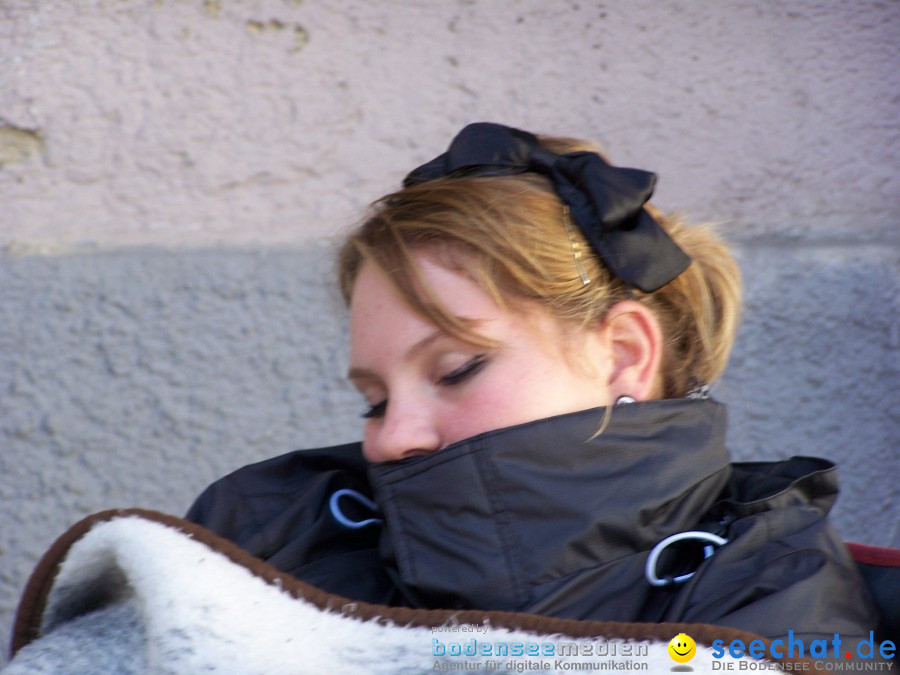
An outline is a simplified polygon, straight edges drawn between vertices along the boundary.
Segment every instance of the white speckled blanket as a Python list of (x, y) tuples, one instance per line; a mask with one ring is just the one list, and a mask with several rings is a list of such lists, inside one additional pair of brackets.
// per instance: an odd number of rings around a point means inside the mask
[[(710, 646), (715, 639), (752, 641), (759, 636), (726, 628), (704, 625), (570, 621), (530, 615), (481, 611), (415, 610), (355, 603), (297, 581), (199, 526), (171, 516), (144, 510), (119, 510), (100, 513), (75, 525), (53, 545), (36, 569), (21, 601), (12, 646), (14, 656), (3, 675), (50, 673), (268, 673), (365, 673), (378, 674), (450, 672), (547, 673), (620, 671), (712, 673), (751, 669), (784, 672), (778, 663), (753, 661), (740, 664), (726, 655), (716, 659)], [(669, 656), (668, 642), (681, 632), (695, 639), (698, 653), (686, 664), (677, 663)]]

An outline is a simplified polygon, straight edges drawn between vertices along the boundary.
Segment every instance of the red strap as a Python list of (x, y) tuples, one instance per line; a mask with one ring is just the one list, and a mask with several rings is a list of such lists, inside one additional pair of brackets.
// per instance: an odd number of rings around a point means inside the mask
[(854, 560), (859, 563), (883, 567), (895, 567), (900, 568), (900, 549), (895, 549), (868, 545), (852, 542), (846, 542), (846, 545)]

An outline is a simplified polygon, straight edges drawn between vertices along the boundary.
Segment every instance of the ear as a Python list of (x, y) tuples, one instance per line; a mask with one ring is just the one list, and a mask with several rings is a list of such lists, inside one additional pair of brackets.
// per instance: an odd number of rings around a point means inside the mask
[(659, 379), (663, 345), (662, 329), (654, 313), (641, 303), (631, 300), (627, 300), (618, 303), (610, 309), (603, 324), (612, 359), (612, 367), (609, 383), (609, 390), (613, 401), (624, 395), (633, 397), (636, 401), (644, 401), (659, 397), (660, 393)]

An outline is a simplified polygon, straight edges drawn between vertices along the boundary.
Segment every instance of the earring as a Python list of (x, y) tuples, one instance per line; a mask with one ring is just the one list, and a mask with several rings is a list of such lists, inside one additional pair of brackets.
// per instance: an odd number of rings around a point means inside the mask
[(631, 396), (627, 395), (622, 395), (616, 400), (615, 405), (624, 405), (636, 403), (636, 399)]

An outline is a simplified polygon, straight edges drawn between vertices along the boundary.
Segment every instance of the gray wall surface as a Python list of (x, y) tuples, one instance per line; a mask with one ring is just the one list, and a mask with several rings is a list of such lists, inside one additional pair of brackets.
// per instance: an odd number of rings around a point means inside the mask
[(142, 506), (180, 515), (208, 482), (244, 464), (293, 449), (358, 439), (362, 403), (346, 382), (346, 317), (333, 285), (332, 242), (374, 198), (397, 185), (406, 171), (443, 150), (454, 132), (469, 121), (488, 120), (599, 141), (617, 163), (658, 172), (657, 206), (721, 223), (745, 273), (746, 314), (729, 369), (714, 392), (731, 407), (730, 446), (736, 459), (773, 459), (801, 453), (828, 457), (839, 463), (843, 490), (833, 516), (846, 539), (900, 547), (900, 408), (898, 404), (900, 157), (898, 114), (900, 3), (875, 1), (551, 2), (536, 0), (367, 2), (363, 0), (96, 0), (88, 4), (0, 0), (0, 635), (8, 635), (15, 604), (34, 564), (56, 536), (84, 515), (115, 506)]

